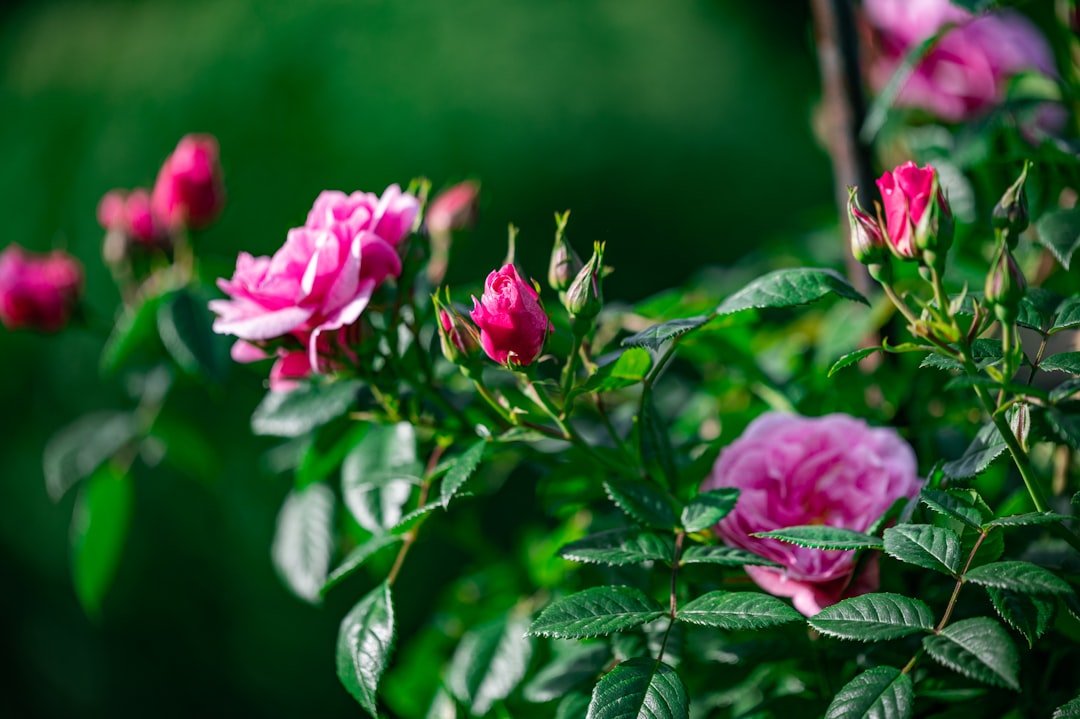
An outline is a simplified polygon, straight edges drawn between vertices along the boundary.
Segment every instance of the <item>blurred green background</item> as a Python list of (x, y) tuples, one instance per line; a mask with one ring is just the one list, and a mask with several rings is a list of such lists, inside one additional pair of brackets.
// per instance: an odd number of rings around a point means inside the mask
[[(507, 222), (520, 226), (519, 259), (535, 276), (544, 277), (556, 211), (572, 208), (569, 238), (584, 252), (593, 240), (605, 240), (615, 273), (606, 284), (610, 299), (635, 300), (680, 283), (703, 266), (727, 263), (750, 251), (765, 252), (832, 219), (829, 164), (810, 134), (810, 114), (819, 92), (808, 11), (804, 4), (649, 0), (453, 2), (182, 0), (25, 3), (0, 9), (0, 191), (5, 217), (3, 240), (39, 250), (65, 246), (87, 265), (87, 302), (97, 330), (76, 327), (54, 337), (0, 331), (0, 394), (6, 413), (0, 440), (0, 663), (0, 716), (353, 716), (360, 712), (333, 675), (336, 625), (355, 597), (339, 597), (316, 609), (288, 595), (270, 566), (269, 549), (277, 509), (291, 482), (259, 458), (273, 443), (251, 435), (247, 418), (261, 395), (266, 366), (233, 369), (225, 389), (190, 387), (171, 399), (179, 416), (200, 417), (201, 447), (187, 467), (136, 462), (137, 496), (129, 542), (101, 617), (91, 621), (79, 608), (70, 582), (68, 536), (74, 492), (54, 506), (44, 492), (40, 457), (49, 435), (89, 410), (131, 406), (121, 380), (98, 373), (98, 356), (119, 297), (101, 260), (95, 205), (105, 190), (150, 185), (163, 159), (185, 132), (209, 132), (219, 137), (229, 203), (218, 224), (196, 238), (205, 274), (230, 273), (237, 251), (272, 253), (324, 188), (376, 191), (424, 174), (437, 188), (470, 176), (483, 182), (480, 224), (454, 256), (448, 280), (457, 285), (477, 282), (504, 257)], [(439, 578), (469, 561), (467, 552), (428, 546), (411, 559), (399, 594), (440, 592)], [(531, 514), (532, 486), (525, 480), (505, 498)], [(424, 621), (424, 604), (405, 602), (404, 631)], [(485, 523), (482, 501), (470, 512)]]

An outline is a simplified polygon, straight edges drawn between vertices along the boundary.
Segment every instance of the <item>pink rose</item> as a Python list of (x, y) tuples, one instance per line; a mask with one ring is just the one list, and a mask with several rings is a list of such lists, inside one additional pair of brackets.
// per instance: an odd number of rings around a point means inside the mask
[(913, 259), (925, 245), (930, 236), (938, 229), (928, 224), (932, 217), (925, 217), (932, 201), (937, 201), (939, 212), (949, 215), (948, 206), (938, 184), (936, 169), (929, 165), (922, 168), (917, 167), (914, 162), (909, 161), (890, 172), (885, 172), (876, 182), (884, 204), (886, 238), (899, 256)]
[(65, 325), (81, 294), (83, 283), (83, 272), (81, 264), (69, 254), (59, 250), (41, 255), (27, 252), (17, 244), (11, 244), (0, 253), (0, 320), (8, 329), (31, 328), (49, 332), (56, 332)]
[(168, 236), (167, 229), (152, 207), (151, 197), (148, 191), (140, 187), (128, 193), (114, 189), (105, 194), (100, 201), (97, 210), (98, 223), (106, 230), (119, 232), (128, 238), (144, 245), (151, 246), (165, 244)]
[(722, 451), (701, 490), (733, 487), (741, 490), (734, 510), (714, 528), (728, 544), (750, 550), (783, 565), (783, 569), (747, 566), (746, 571), (760, 587), (775, 595), (792, 597), (795, 608), (809, 617), (844, 598), (877, 589), (876, 557), (867, 562), (860, 576), (853, 576), (856, 569), (852, 551), (831, 551), (803, 548), (776, 540), (751, 537), (752, 533), (772, 531), (792, 526), (819, 524), (865, 532), (898, 498), (916, 496), (922, 484), (916, 473), (916, 460), (912, 450), (892, 429), (872, 428), (859, 419), (838, 413), (816, 418), (768, 412), (753, 421), (739, 438)]
[(394, 247), (410, 229), (420, 207), (417, 200), (393, 185), (381, 197), (359, 193), (323, 192), (317, 199), (305, 226), (289, 230), (285, 244), (271, 257), (255, 257), (245, 252), (239, 255), (235, 272), (231, 280), (219, 279), (218, 284), (230, 299), (211, 301), (210, 307), (218, 316), (214, 324), (215, 332), (233, 335), (250, 343), (290, 337), (307, 347), (309, 367), (319, 367), (320, 336), (356, 323), (375, 290), (387, 277), (397, 277), (401, 271), (401, 261)]
[(936, 33), (947, 23), (956, 25), (946, 32), (910, 75), (896, 99), (896, 105), (922, 108), (952, 123), (972, 118), (1002, 101), (1005, 83), (1009, 77), (1025, 71), (1037, 71), (1049, 76), (1056, 76), (1052, 53), (1046, 40), (1032, 23), (1017, 12), (1003, 11), (974, 15), (946, 0), (865, 0), (863, 6), (869, 23), (877, 30), (880, 52), (870, 70), (870, 82), (879, 90), (884, 87), (909, 50)]
[(475, 217), (480, 185), (473, 181), (464, 181), (453, 186), (436, 196), (427, 209), (425, 216), (425, 225), (431, 235), (447, 235), (451, 230), (460, 229), (470, 226)]
[(219, 214), (224, 204), (225, 194), (219, 158), (218, 142), (212, 135), (191, 134), (182, 138), (173, 153), (165, 160), (154, 185), (152, 199), (154, 211), (169, 228), (174, 230), (183, 227), (197, 229), (209, 225)]
[(489, 274), (485, 284), (485, 290), (479, 300), (473, 297), (474, 308), (469, 314), (480, 330), (481, 346), (489, 357), (498, 363), (525, 366), (531, 364), (539, 355), (551, 326), (548, 317), (540, 304), (537, 292), (533, 286), (519, 277), (513, 264), (508, 264)]

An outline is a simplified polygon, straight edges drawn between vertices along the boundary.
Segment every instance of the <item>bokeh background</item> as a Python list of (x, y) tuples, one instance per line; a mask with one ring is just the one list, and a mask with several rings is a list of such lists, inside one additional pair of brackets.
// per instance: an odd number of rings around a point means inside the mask
[[(718, 0), (388, 1), (70, 0), (7, 4), (0, 12), (0, 200), (4, 239), (37, 250), (64, 246), (86, 264), (89, 325), (52, 336), (0, 331), (0, 425), (0, 693), (0, 716), (354, 716), (360, 711), (333, 676), (333, 640), (348, 597), (316, 609), (290, 596), (275, 576), (268, 556), (275, 514), (291, 482), (262, 458), (273, 443), (251, 435), (247, 418), (262, 394), (262, 368), (233, 367), (225, 387), (172, 398), (201, 425), (187, 466), (136, 464), (137, 496), (128, 545), (100, 618), (86, 617), (71, 587), (68, 536), (73, 496), (53, 505), (45, 493), (40, 460), (49, 435), (89, 410), (131, 406), (122, 381), (99, 373), (98, 356), (120, 298), (101, 260), (95, 205), (113, 187), (149, 186), (161, 162), (185, 132), (212, 132), (220, 142), (229, 202), (219, 222), (196, 239), (204, 273), (229, 274), (237, 252), (272, 253), (322, 189), (377, 190), (424, 175), (438, 188), (468, 177), (484, 185), (479, 224), (454, 255), (449, 281), (475, 283), (504, 257), (507, 222), (520, 226), (519, 260), (542, 278), (558, 210), (572, 209), (569, 236), (583, 251), (594, 239), (608, 242), (608, 298), (637, 300), (682, 282), (704, 266), (730, 264), (746, 253), (766, 253), (835, 220), (828, 160), (811, 135), (811, 116), (819, 91), (808, 8), (803, 3), (755, 3)], [(447, 567), (468, 562), (467, 551), (422, 549), (402, 586), (420, 594), (436, 591)], [(528, 484), (516, 499), (527, 513)]]

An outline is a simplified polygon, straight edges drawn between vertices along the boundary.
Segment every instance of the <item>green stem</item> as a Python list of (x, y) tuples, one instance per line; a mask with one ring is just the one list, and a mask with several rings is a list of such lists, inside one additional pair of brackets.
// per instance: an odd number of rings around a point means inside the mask
[[(402, 545), (398, 552), (393, 565), (387, 577), (387, 586), (393, 586), (399, 574), (409, 550), (415, 541), (420, 527), (424, 520), (422, 516), (413, 527), (405, 533)], [(432, 475), (448, 445), (439, 442), (436, 445), (429, 458), (425, 472), (425, 478), (421, 485), (421, 489), (417, 505), (418, 510), (426, 505), (432, 482)]]
[(669, 603), (669, 622), (664, 634), (657, 657), (657, 662), (662, 661), (664, 656), (668, 639), (677, 617), (677, 578), (681, 557), (682, 547), (686, 534), (685, 530), (680, 530), (676, 533), (675, 542), (675, 548), (671, 568)]

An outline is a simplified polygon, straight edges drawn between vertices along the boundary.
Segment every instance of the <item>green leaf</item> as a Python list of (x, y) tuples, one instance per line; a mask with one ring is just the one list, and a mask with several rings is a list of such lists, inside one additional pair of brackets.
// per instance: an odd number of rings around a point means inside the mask
[(1012, 527), (1038, 525), (1059, 522), (1071, 519), (1070, 516), (1048, 511), (1045, 512), (1033, 512), (1007, 516), (996, 518), (983, 525), (983, 529), (989, 529), (993, 527)]
[(754, 308), (777, 308), (807, 304), (831, 294), (868, 305), (868, 301), (850, 285), (848, 281), (835, 271), (809, 268), (795, 268), (774, 271), (750, 283), (721, 302), (714, 312), (718, 317)]
[(826, 711), (825, 719), (908, 719), (913, 715), (914, 699), (914, 689), (909, 676), (892, 667), (878, 666), (861, 673), (843, 687), (837, 694)]
[(1080, 375), (1080, 351), (1065, 352), (1058, 353), (1045, 358), (1039, 363), (1038, 368), (1044, 371), (1060, 371), (1069, 373), (1075, 375)]
[(1057, 606), (1056, 600), (993, 587), (985, 587), (995, 609), (1004, 621), (1025, 637), (1030, 647), (1052, 624)]
[(124, 313), (118, 318), (102, 350), (100, 365), (103, 372), (112, 373), (129, 360), (157, 334), (157, 315), (159, 307), (170, 296), (154, 295), (143, 298), (140, 304), (133, 309), (125, 309)]
[(887, 553), (900, 561), (954, 576), (959, 572), (961, 560), (961, 540), (958, 534), (947, 528), (920, 524), (901, 524), (894, 527), (886, 529), (884, 533), (884, 548)]
[(992, 461), (1005, 451), (1006, 445), (997, 428), (992, 422), (988, 422), (979, 430), (971, 443), (959, 459), (947, 462), (942, 467), (943, 472), (950, 478), (959, 479), (976, 476), (986, 469)]
[(726, 516), (734, 508), (739, 493), (739, 489), (729, 488), (723, 488), (703, 492), (694, 497), (684, 508), (681, 514), (680, 522), (684, 530), (688, 532), (696, 532), (710, 528)]
[(711, 591), (687, 603), (678, 609), (676, 618), (686, 622), (728, 630), (755, 629), (796, 621), (802, 621), (803, 616), (778, 598), (765, 594), (753, 592), (741, 592)]
[(487, 441), (482, 439), (473, 444), (464, 452), (453, 460), (442, 481), (440, 502), (444, 509), (448, 508), (449, 503), (458, 493), (475, 471), (481, 462), (487, 446)]
[(554, 719), (578, 719), (586, 714), (590, 701), (590, 695), (576, 692), (567, 695), (560, 701), (555, 714)]
[(182, 289), (163, 299), (158, 308), (157, 321), (158, 332), (165, 349), (183, 371), (197, 377), (205, 377), (219, 383), (224, 381), (228, 365), (227, 347), (224, 343), (224, 336), (213, 333), (211, 313), (207, 307), (207, 298), (197, 297), (195, 292), (189, 289)]
[(529, 635), (559, 638), (576, 638), (602, 636), (632, 628), (658, 618), (665, 613), (659, 604), (635, 588), (617, 585), (591, 588), (557, 600), (543, 610), (528, 630)]
[(1067, 399), (1072, 395), (1080, 392), (1080, 378), (1070, 378), (1060, 384), (1049, 393), (1049, 398), (1052, 402), (1057, 403)]
[(656, 351), (666, 342), (681, 336), (699, 328), (708, 322), (710, 318), (705, 316), (699, 316), (690, 318), (672, 320), (652, 326), (621, 341), (622, 347), (640, 347)]
[(43, 469), (47, 491), (52, 501), (57, 501), (78, 481), (90, 475), (107, 460), (134, 440), (139, 432), (134, 414), (126, 412), (98, 411), (81, 417), (54, 435), (46, 445), (43, 457)]
[(995, 621), (985, 616), (958, 621), (948, 625), (938, 634), (923, 638), (923, 645), (929, 655), (944, 666), (975, 680), (996, 686), (1002, 686), (1018, 691), (1019, 657), (1015, 646), (1005, 630)]
[(372, 717), (378, 719), (377, 698), (377, 688), (382, 675), (387, 667), (395, 638), (395, 629), (390, 586), (384, 582), (359, 601), (342, 621), (337, 638), (336, 661), (338, 677), (347, 690)]
[(641, 452), (647, 462), (654, 462), (662, 473), (669, 486), (674, 486), (678, 480), (678, 471), (669, 433), (669, 423), (663, 420), (659, 414), (653, 395), (649, 393), (644, 397), (641, 415), (638, 419), (641, 424)]
[(1003, 561), (983, 565), (967, 572), (964, 576), (965, 581), (985, 586), (1038, 595), (1062, 595), (1074, 593), (1071, 586), (1052, 572), (1044, 568), (1026, 561)]
[(808, 619), (810, 625), (824, 634), (844, 639), (863, 641), (877, 641), (902, 637), (921, 632), (934, 631), (934, 616), (929, 607), (920, 600), (890, 593), (872, 593), (846, 599), (824, 609), (816, 615)]
[(1080, 403), (1070, 402), (1068, 404), (1062, 403), (1056, 406), (1048, 407), (1045, 412), (1045, 418), (1051, 431), (1062, 441), (1066, 443), (1074, 449), (1080, 451), (1080, 412), (1076, 411), (1080, 408)]
[(776, 567), (780, 565), (775, 562), (745, 550), (719, 545), (696, 545), (686, 548), (681, 554), (680, 564), (715, 564), (723, 566), (769, 566)]
[(612, 480), (604, 481), (604, 488), (609, 498), (630, 517), (641, 524), (659, 529), (672, 530), (676, 524), (675, 510), (669, 497), (660, 489), (645, 481)]
[(1055, 314), (1054, 319), (1048, 331), (1049, 335), (1064, 330), (1080, 327), (1080, 297), (1075, 296), (1066, 299), (1059, 305)]
[(446, 678), (447, 686), (454, 697), (469, 708), (474, 716), (484, 716), (497, 701), (504, 699), (517, 687), (524, 675), (533, 651), (532, 639), (524, 634), (528, 622), (522, 618), (505, 617), (473, 628), (463, 635), (454, 653)]
[(831, 550), (879, 549), (883, 546), (882, 539), (849, 529), (824, 525), (806, 525), (785, 528), (776, 531), (752, 533), (753, 537), (776, 539), (802, 547)]
[(1060, 295), (1044, 288), (1038, 287), (1030, 287), (1020, 301), (1018, 316), (1016, 321), (1018, 325), (1029, 328), (1041, 333), (1045, 333), (1051, 325), (1057, 308), (1061, 301)]
[(400, 520), (390, 528), (390, 533), (396, 535), (402, 535), (409, 531), (419, 523), (421, 519), (436, 510), (441, 508), (441, 503), (430, 503), (417, 508), (402, 516)]
[(85, 612), (95, 618), (100, 615), (101, 605), (112, 583), (118, 568), (129, 526), (134, 497), (134, 488), (130, 478), (110, 462), (99, 467), (81, 488), (73, 510), (70, 535), (72, 555), (72, 568), (75, 592)]
[[(976, 339), (972, 344), (971, 348), (972, 354), (978, 368), (982, 369), (1000, 360), (1004, 355), (1003, 346), (1000, 340), (988, 339)], [(949, 370), (963, 370), (963, 365), (956, 359), (934, 352), (926, 356), (920, 364), (920, 368), (933, 368)]]
[(559, 550), (563, 558), (578, 562), (616, 566), (639, 563), (647, 561), (662, 561), (670, 564), (674, 556), (674, 544), (671, 536), (638, 530), (612, 530), (592, 535), (566, 545)]
[(588, 379), (580, 391), (606, 392), (631, 386), (644, 380), (652, 366), (652, 359), (650, 353), (642, 347), (632, 346), (622, 352), (614, 362), (601, 366), (593, 376)]
[(1049, 250), (1067, 271), (1070, 267), (1071, 257), (1080, 244), (1080, 207), (1049, 212), (1044, 214), (1036, 223), (1036, 241)]
[(556, 647), (568, 647), (548, 665), (543, 668), (523, 687), (522, 694), (527, 701), (538, 703), (547, 702), (562, 696), (585, 682), (593, 679), (600, 673), (611, 657), (611, 649), (603, 643), (585, 644), (557, 644)]
[(651, 658), (639, 657), (624, 661), (603, 677), (594, 689), (586, 719), (689, 719), (689, 704), (685, 687), (673, 668)]
[(309, 485), (305, 489), (292, 491), (286, 498), (279, 512), (271, 552), (274, 566), (290, 589), (300, 598), (312, 603), (317, 603), (321, 596), (320, 592), (326, 580), (334, 547), (333, 529), (335, 501), (334, 492), (322, 483)]
[(981, 531), (984, 516), (969, 493), (964, 490), (937, 490), (925, 488), (920, 492), (920, 500), (929, 507), (932, 511), (959, 521), (973, 529)]
[(1051, 719), (1080, 719), (1080, 696), (1055, 709)]
[(346, 557), (337, 568), (330, 573), (321, 589), (321, 594), (325, 596), (328, 591), (349, 576), (359, 568), (371, 557), (381, 549), (401, 542), (401, 537), (389, 534), (377, 534), (372, 536), (366, 541), (354, 548)]
[(870, 347), (853, 351), (846, 354), (839, 358), (828, 370), (827, 377), (830, 378), (840, 370), (858, 363), (863, 359), (876, 353), (883, 351), (882, 347)]
[(330, 382), (310, 382), (288, 392), (269, 392), (255, 409), (251, 419), (252, 430), (255, 434), (288, 437), (299, 436), (344, 414), (353, 404), (361, 384), (358, 380), (339, 380)]
[(374, 425), (346, 457), (342, 469), (342, 492), (344, 500), (354, 518), (360, 526), (375, 534), (390, 528), (401, 520), (405, 503), (411, 495), (413, 484), (417, 482), (421, 467), (417, 457), (415, 430), (409, 423), (402, 422), (392, 425)]

